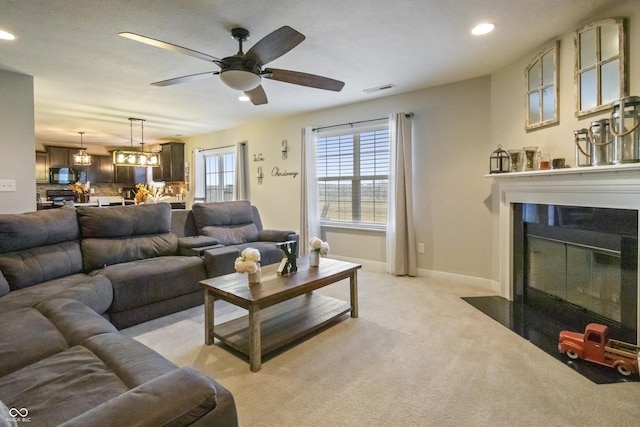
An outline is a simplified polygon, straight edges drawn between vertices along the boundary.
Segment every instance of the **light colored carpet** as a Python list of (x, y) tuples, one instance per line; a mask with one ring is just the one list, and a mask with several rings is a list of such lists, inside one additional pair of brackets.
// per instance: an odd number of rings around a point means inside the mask
[[(595, 384), (463, 301), (460, 296), (488, 295), (480, 289), (436, 279), (395, 277), (362, 269), (359, 276), (359, 319), (348, 318), (264, 362), (260, 372), (251, 373), (247, 362), (218, 345), (204, 346), (202, 306), (136, 326), (123, 331), (181, 366), (192, 366), (218, 380), (234, 394), (241, 426), (625, 426), (640, 425), (640, 383)], [(240, 311), (217, 301), (216, 323), (237, 316)], [(322, 289), (322, 293), (348, 300), (348, 281)]]

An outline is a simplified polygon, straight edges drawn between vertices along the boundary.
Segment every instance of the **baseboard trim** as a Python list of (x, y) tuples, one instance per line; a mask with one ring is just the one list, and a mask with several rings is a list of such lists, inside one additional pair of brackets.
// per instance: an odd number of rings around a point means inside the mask
[(432, 278), (452, 281), (466, 285), (475, 287), (487, 290), (497, 294), (499, 294), (500, 288), (500, 284), (494, 280), (446, 272), (424, 269), (418, 269), (418, 275), (424, 277), (428, 277)]
[[(426, 277), (451, 281), (466, 285), (477, 287), (492, 292), (496, 294), (500, 294), (500, 283), (494, 280), (439, 271), (424, 269), (418, 269), (416, 274), (420, 277)], [(378, 273), (386, 273), (386, 263), (382, 262), (353, 258), (349, 257), (331, 255), (331, 258), (339, 260), (361, 264), (366, 270)]]
[(364, 269), (374, 272), (379, 273), (386, 273), (386, 263), (382, 262), (374, 261), (370, 260), (360, 259), (350, 257), (338, 256), (331, 255), (330, 258), (331, 258), (347, 262), (357, 263), (362, 265)]

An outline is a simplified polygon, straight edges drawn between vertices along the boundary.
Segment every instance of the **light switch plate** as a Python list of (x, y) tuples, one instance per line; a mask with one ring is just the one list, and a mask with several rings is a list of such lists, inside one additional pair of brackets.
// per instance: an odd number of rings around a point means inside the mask
[(16, 190), (16, 181), (14, 180), (3, 179), (1, 180), (0, 181), (0, 192), (15, 192)]

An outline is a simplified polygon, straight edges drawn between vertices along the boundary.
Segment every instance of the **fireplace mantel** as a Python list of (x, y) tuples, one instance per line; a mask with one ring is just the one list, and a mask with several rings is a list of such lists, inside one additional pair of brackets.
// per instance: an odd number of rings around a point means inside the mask
[(492, 192), (493, 197), (499, 197), (494, 205), (499, 202), (499, 289), (501, 296), (509, 300), (514, 300), (513, 276), (513, 203), (525, 203), (625, 209), (637, 210), (640, 214), (640, 163), (631, 164), (520, 172), (484, 175), (494, 180)]

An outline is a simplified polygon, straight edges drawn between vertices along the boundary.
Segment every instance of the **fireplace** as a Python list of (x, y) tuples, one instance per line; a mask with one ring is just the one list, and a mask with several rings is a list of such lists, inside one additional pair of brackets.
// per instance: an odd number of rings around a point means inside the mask
[(588, 207), (564, 206), (523, 203), (514, 205), (513, 247), (514, 300), (540, 309), (557, 318), (582, 319), (584, 324), (595, 322), (609, 325), (616, 337), (635, 343), (637, 334), (638, 291), (638, 214), (637, 210)]
[(496, 243), (500, 262), (498, 288), (501, 296), (511, 301), (520, 301), (569, 318), (583, 317), (585, 322), (597, 321), (608, 324), (630, 342), (638, 342), (639, 327), (638, 302), (638, 217), (640, 210), (640, 164), (511, 173), (490, 176), (494, 179), (493, 195), (499, 214), (499, 237)]

